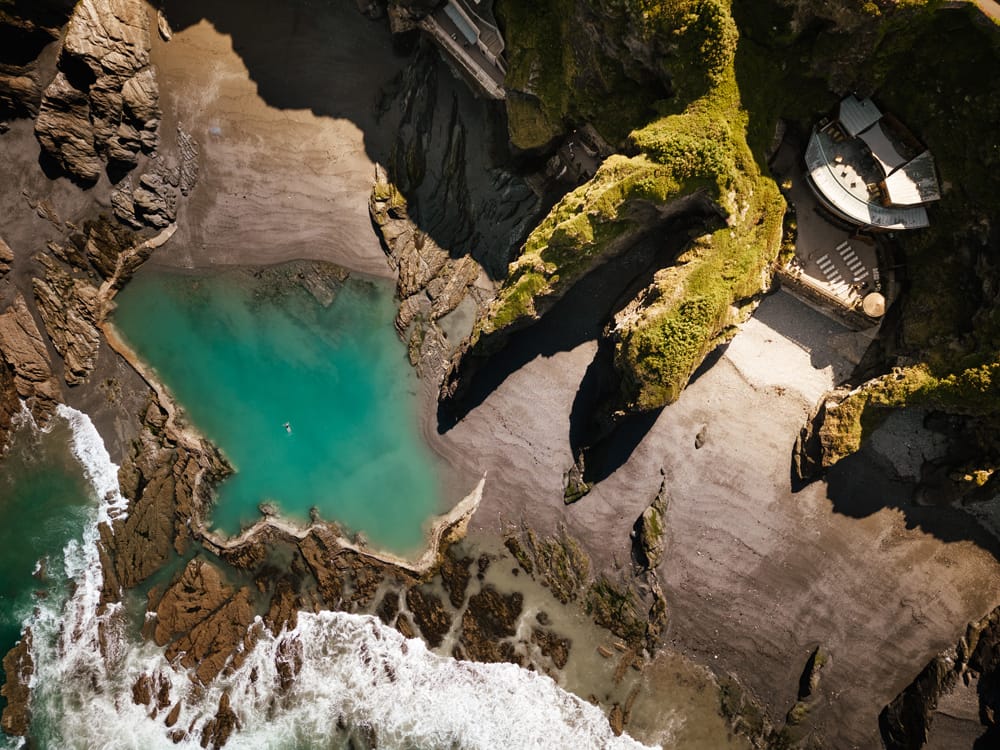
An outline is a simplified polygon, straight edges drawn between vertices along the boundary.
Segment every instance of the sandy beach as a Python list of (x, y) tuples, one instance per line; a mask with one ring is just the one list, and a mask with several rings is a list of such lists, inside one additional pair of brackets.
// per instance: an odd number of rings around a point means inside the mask
[[(831, 654), (816, 720), (835, 747), (878, 747), (876, 715), (938, 650), (955, 641), (963, 624), (1000, 602), (995, 581), (1000, 568), (993, 556), (971, 540), (978, 534), (964, 516), (953, 518), (950, 530), (916, 524), (900, 509), (909, 492), (869, 456), (794, 494), (791, 489), (790, 462), (795, 436), (818, 397), (849, 374), (852, 364), (841, 354), (858, 349), (850, 333), (782, 292), (767, 299), (719, 360), (661, 415), (627, 462), (578, 504), (567, 508), (562, 502), (563, 472), (570, 466), (569, 417), (580, 381), (597, 348), (594, 342), (532, 360), (509, 376), (487, 399), (446, 435), (437, 437), (430, 386), (426, 434), (451, 467), (455, 500), (487, 470), (483, 502), (472, 523), (480, 533), (497, 533), (502, 523), (523, 519), (539, 532), (552, 532), (561, 522), (584, 543), (600, 570), (628, 569), (631, 525), (657, 492), (663, 471), (667, 481), (669, 547), (660, 571), (668, 599), (670, 645), (718, 671), (734, 674), (780, 717), (794, 702), (797, 683), (809, 652), (819, 644)], [(387, 146), (376, 139), (371, 116), (371, 84), (350, 77), (351, 50), (324, 50), (321, 29), (307, 29), (294, 54), (296, 66), (308, 63), (314, 79), (298, 82), (288, 71), (260, 64), (267, 52), (282, 49), (279, 39), (246, 41), (255, 32), (232, 17), (214, 17), (194, 19), (167, 44), (156, 42), (153, 56), (168, 81), (168, 106), (202, 144), (202, 181), (181, 213), (179, 233), (154, 262), (193, 266), (317, 258), (381, 276), (388, 270), (366, 213), (373, 164)], [(358, 25), (358, 43), (378, 80), (389, 80), (400, 65), (383, 30), (350, 10), (344, 20)], [(269, 100), (278, 79), (290, 81), (286, 97)], [(704, 429), (705, 444), (695, 450), (695, 436)], [(314, 80), (321, 69), (328, 87)]]
[(375, 108), (380, 88), (398, 74), (407, 60), (395, 56), (385, 27), (362, 16), (350, 2), (324, 7), (324, 13), (309, 12), (309, 3), (296, 3), (279, 13), (261, 0), (243, 4), (167, 2), (166, 15), (176, 28), (170, 43), (154, 38), (152, 56), (164, 84), (162, 137), (170, 138), (178, 125), (195, 137), (200, 149), (200, 182), (179, 211), (177, 237), (154, 262), (190, 267), (224, 264), (271, 264), (293, 259), (324, 259), (367, 274), (386, 277), (390, 272), (370, 224), (367, 205), (376, 161), (384, 160), (394, 128), (390, 119), (375, 126)]
[[(471, 522), (475, 533), (492, 537), (504, 523), (523, 521), (542, 534), (563, 525), (584, 544), (598, 571), (629, 573), (632, 526), (666, 479), (668, 548), (659, 570), (668, 605), (667, 645), (722, 674), (733, 674), (781, 719), (792, 704), (805, 660), (817, 645), (831, 654), (811, 717), (830, 747), (880, 748), (876, 716), (940, 649), (955, 643), (967, 623), (1000, 604), (1000, 564), (984, 534), (963, 513), (921, 512), (909, 505), (910, 488), (894, 477), (885, 458), (872, 451), (845, 462), (825, 480), (792, 492), (791, 447), (817, 398), (849, 375), (857, 343), (849, 332), (782, 292), (769, 296), (713, 365), (664, 411), (625, 463), (576, 505), (563, 504), (563, 474), (573, 463), (568, 434), (574, 399), (597, 347), (593, 340), (531, 360), (508, 376), (486, 399), (445, 435), (437, 435), (435, 384), (427, 383), (425, 433), (448, 464), (447, 495), (457, 502), (487, 472), (481, 504)], [(242, 4), (169, 0), (165, 7), (176, 32), (169, 43), (156, 38), (152, 51), (163, 93), (165, 151), (180, 125), (199, 143), (201, 173), (196, 189), (180, 205), (177, 234), (149, 262), (186, 268), (277, 263), (293, 259), (321, 259), (367, 275), (386, 277), (391, 273), (367, 213), (375, 163), (387, 157), (393, 114), (376, 123), (377, 91), (404, 68), (383, 25), (365, 19), (350, 2), (309, 15), (307, 2), (276, 13), (262, 0)], [(0, 204), (20, 206), (4, 224), (4, 239), (25, 259), (63, 232), (24, 203), (44, 198), (57, 208), (60, 221), (76, 221), (97, 205), (109, 209), (106, 179), (86, 193), (63, 180), (49, 181), (37, 167), (38, 149), (27, 121), (0, 137), (0, 163), (25, 175), (22, 181), (0, 181)], [(97, 422), (118, 461), (149, 390), (105, 345), (92, 382), (116, 381), (116, 393), (99, 387), (69, 392), (68, 403), (104, 416)], [(28, 295), (28, 260), (19, 260), (18, 283)]]
[[(446, 437), (453, 459), (490, 469), (483, 503), (473, 523), (484, 529), (498, 529), (498, 519), (523, 519), (542, 531), (564, 522), (603, 568), (628, 568), (631, 524), (655, 496), (664, 471), (669, 499), (666, 525), (669, 542), (660, 571), (668, 602), (670, 646), (721, 673), (731, 673), (771, 707), (777, 721), (793, 704), (800, 674), (811, 651), (820, 644), (832, 657), (820, 687), (823, 706), (813, 713), (831, 747), (881, 747), (876, 715), (937, 652), (956, 641), (968, 621), (979, 617), (1000, 602), (996, 581), (1000, 567), (992, 554), (969, 539), (984, 537), (968, 518), (957, 512), (947, 526), (928, 520), (921, 526), (896, 507), (906, 502), (907, 487), (891, 479), (876, 457), (866, 456), (795, 494), (791, 491), (791, 447), (815, 400), (850, 371), (851, 363), (838, 354), (852, 334), (783, 292), (767, 298), (713, 367), (691, 384), (677, 403), (667, 408), (625, 465), (577, 504), (566, 508), (562, 501), (562, 473), (572, 462), (567, 434), (569, 405), (594, 349), (592, 344), (532, 362), (513, 375)], [(696, 450), (694, 437), (704, 429), (705, 444)]]

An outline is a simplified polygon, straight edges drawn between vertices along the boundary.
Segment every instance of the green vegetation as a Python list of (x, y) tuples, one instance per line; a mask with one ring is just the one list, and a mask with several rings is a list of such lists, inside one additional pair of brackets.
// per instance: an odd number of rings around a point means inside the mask
[(843, 3), (814, 9), (837, 26), (820, 39), (790, 33), (788, 20), (775, 5), (736, 0), (734, 12), (744, 34), (737, 57), (737, 75), (744, 93), (755, 87), (743, 84), (771, 72), (770, 102), (744, 102), (763, 122), (778, 116), (802, 123), (802, 100), (813, 101), (814, 80), (821, 77), (840, 90), (871, 91), (880, 105), (908, 125), (934, 154), (943, 188), (942, 201), (931, 209), (930, 229), (896, 235), (909, 285), (903, 300), (901, 330), (893, 353), (908, 364), (852, 393), (844, 402), (828, 411), (821, 434), (826, 466), (855, 451), (892, 408), (915, 406), (973, 417), (981, 424), (981, 453), (988, 464), (1000, 454), (994, 435), (1000, 434), (1000, 388), (993, 383), (1000, 363), (1000, 256), (992, 223), (1000, 213), (1000, 147), (995, 132), (1000, 116), (1000, 28), (971, 4), (950, 10), (936, 0), (858, 5)]
[(606, 628), (635, 648), (643, 646), (647, 628), (647, 619), (641, 614), (637, 607), (636, 597), (630, 586), (625, 588), (616, 587), (606, 577), (601, 576), (588, 587), (585, 603), (585, 610), (594, 620), (599, 625)]
[(526, 150), (542, 148), (561, 135), (569, 123), (586, 120), (595, 124), (605, 137), (616, 143), (622, 141), (636, 124), (650, 118), (652, 103), (668, 94), (656, 76), (625, 68), (619, 60), (605, 53), (593, 40), (624, 40), (630, 28), (619, 1), (605, 3), (610, 7), (584, 17), (578, 14), (578, 3), (573, 0), (551, 0), (541, 3), (530, 0), (497, 0), (496, 12), (508, 43), (507, 107), (513, 145)]
[(623, 380), (620, 407), (637, 411), (655, 408), (676, 399), (694, 369), (731, 327), (732, 311), (766, 285), (768, 268), (794, 224), (782, 228), (783, 202), (774, 183), (760, 170), (779, 118), (802, 130), (836, 103), (836, 92), (872, 92), (881, 105), (911, 127), (935, 155), (944, 193), (929, 230), (898, 236), (908, 280), (897, 347), (890, 352), (911, 364), (862, 388), (828, 413), (824, 436), (829, 461), (851, 453), (892, 407), (915, 405), (969, 415), (1000, 427), (1000, 400), (992, 379), (1000, 363), (1000, 265), (993, 222), (1000, 213), (1000, 149), (994, 129), (1000, 118), (1000, 29), (973, 6), (946, 9), (940, 0), (889, 0), (787, 5), (779, 0), (678, 0), (554, 0), (541, 4), (518, 0), (499, 0), (498, 11), (506, 30), (510, 65), (508, 110), (512, 142), (527, 149), (546, 145), (574, 123), (587, 119), (626, 153), (609, 158), (591, 181), (566, 196), (530, 235), (494, 305), (473, 333), (473, 343), (535, 320), (584, 275), (628, 247), (656, 223), (657, 210), (697, 196), (718, 206), (728, 225), (699, 236), (617, 321), (615, 361)]
[[(730, 307), (760, 292), (781, 242), (784, 201), (772, 180), (763, 175), (747, 141), (748, 116), (743, 109), (734, 64), (739, 35), (726, 0), (594, 1), (588, 16), (579, 3), (557, 0), (544, 6), (506, 0), (498, 8), (506, 26), (510, 61), (508, 109), (512, 141), (523, 148), (542, 145), (564, 130), (567, 123), (587, 118), (612, 141), (627, 133), (626, 154), (608, 157), (592, 180), (565, 196), (529, 236), (494, 304), (473, 333), (473, 343), (486, 347), (493, 334), (528, 324), (541, 315), (584, 275), (630, 246), (686, 200), (715, 205), (727, 225), (698, 238), (673, 267), (660, 272), (644, 297), (644, 305), (617, 329), (615, 361), (623, 382), (622, 403), (630, 410), (654, 409), (677, 398), (692, 373), (730, 324)], [(622, 39), (636, 40), (650, 54), (638, 62), (633, 48), (616, 49)], [(604, 34), (569, 33), (583, 23)]]

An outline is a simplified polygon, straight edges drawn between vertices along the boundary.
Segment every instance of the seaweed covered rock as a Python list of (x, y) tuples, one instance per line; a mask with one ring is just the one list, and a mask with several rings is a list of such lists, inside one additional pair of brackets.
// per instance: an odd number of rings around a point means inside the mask
[(494, 662), (505, 661), (518, 661), (510, 642), (503, 640), (515, 635), (517, 623), (523, 608), (523, 596), (517, 592), (505, 596), (491, 585), (487, 585), (478, 593), (470, 597), (467, 608), (462, 618), (462, 627), (460, 641), (464, 657), (476, 661)]
[[(566, 60), (588, 55), (589, 71), (628, 62), (629, 72), (646, 81), (644, 96), (656, 89), (672, 97), (660, 112), (637, 109), (620, 134), (634, 128), (626, 143), (629, 155), (614, 155), (603, 161), (592, 180), (563, 197), (529, 236), (490, 308), (478, 321), (464, 350), (454, 359), (440, 396), (445, 403), (459, 400), (482, 363), (506, 343), (511, 333), (535, 322), (584, 277), (678, 214), (695, 213), (705, 218), (700, 235), (672, 266), (665, 268), (612, 320), (608, 330), (621, 391), (604, 408), (609, 414), (651, 411), (675, 400), (696, 368), (734, 322), (733, 305), (753, 297), (770, 284), (768, 270), (779, 249), (784, 203), (776, 186), (760, 169), (746, 141), (747, 116), (742, 107), (734, 66), (737, 30), (726, 3), (708, 0), (645, 8), (605, 8), (601, 2), (571, 4), (588, 19), (598, 15), (634, 42), (626, 51), (583, 41), (588, 53), (573, 45), (573, 23), (551, 24), (544, 33), (561, 35), (548, 41), (564, 58), (542, 59), (537, 47), (521, 56), (520, 45), (537, 43), (536, 32), (516, 22), (508, 26), (513, 84), (536, 75), (520, 70), (519, 65), (564, 68)], [(600, 126), (605, 108), (551, 88), (536, 90), (541, 106), (566, 117), (591, 117)], [(607, 99), (624, 112), (622, 91), (609, 91)], [(500, 8), (513, 22), (519, 3), (507, 3)], [(634, 54), (639, 50), (670, 49), (672, 54)], [(511, 117), (512, 139), (518, 141), (518, 119)]]

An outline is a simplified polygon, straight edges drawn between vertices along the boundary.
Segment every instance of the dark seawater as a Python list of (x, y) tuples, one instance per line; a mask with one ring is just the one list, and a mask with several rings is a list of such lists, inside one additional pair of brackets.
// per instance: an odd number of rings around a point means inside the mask
[[(6, 653), (20, 638), (22, 623), (33, 610), (35, 592), (46, 592), (59, 579), (63, 562), (63, 549), (70, 540), (79, 537), (92, 501), (92, 492), (81, 465), (69, 449), (70, 427), (63, 419), (54, 419), (47, 432), (38, 431), (26, 412), (12, 436), (9, 451), (0, 467), (0, 614), (0, 654)], [(0, 708), (7, 703), (0, 698)]]

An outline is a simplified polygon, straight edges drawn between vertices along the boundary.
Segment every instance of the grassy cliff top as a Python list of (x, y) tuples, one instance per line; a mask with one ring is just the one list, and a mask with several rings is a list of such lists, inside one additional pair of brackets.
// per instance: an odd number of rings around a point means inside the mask
[[(653, 409), (674, 399), (728, 324), (733, 302), (759, 292), (779, 245), (784, 204), (774, 183), (762, 173), (746, 139), (748, 120), (741, 101), (734, 65), (738, 33), (727, 2), (720, 0), (677, 0), (670, 2), (579, 3), (556, 0), (541, 15), (556, 14), (552, 23), (539, 23), (522, 2), (504, 1), (498, 7), (506, 27), (511, 62), (509, 111), (512, 142), (527, 146), (545, 141), (575, 119), (589, 118), (612, 141), (625, 132), (623, 154), (607, 158), (592, 180), (566, 195), (529, 236), (492, 306), (473, 332), (473, 349), (483, 339), (535, 321), (578, 280), (655, 228), (672, 212), (692, 201), (715, 205), (726, 227), (705, 233), (667, 272), (661, 272), (643, 296), (644, 304), (616, 325), (616, 364), (623, 382), (622, 402), (629, 410)], [(617, 49), (604, 43), (611, 33), (629, 49)], [(644, 62), (630, 58), (640, 48)]]

